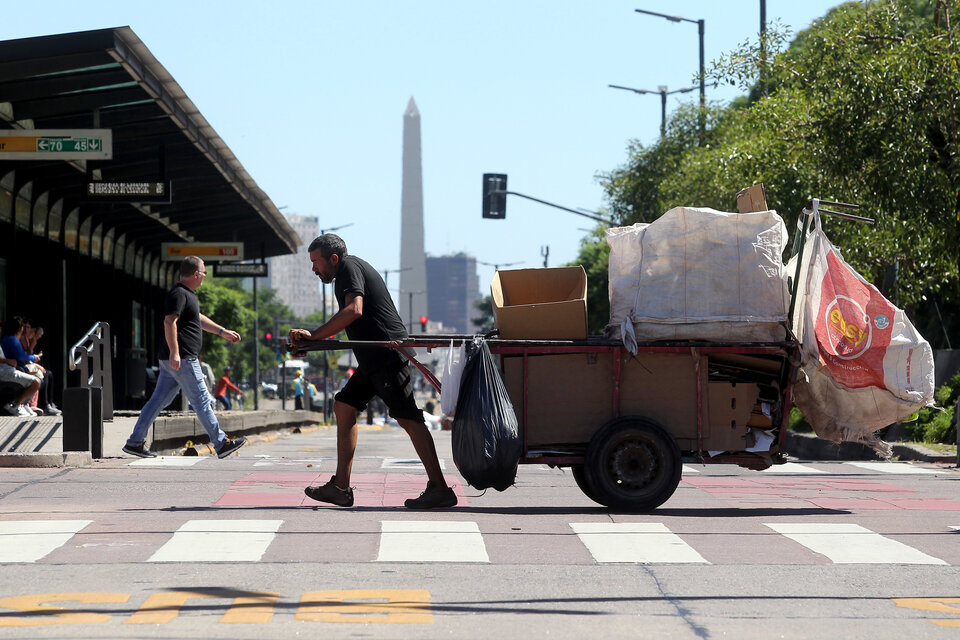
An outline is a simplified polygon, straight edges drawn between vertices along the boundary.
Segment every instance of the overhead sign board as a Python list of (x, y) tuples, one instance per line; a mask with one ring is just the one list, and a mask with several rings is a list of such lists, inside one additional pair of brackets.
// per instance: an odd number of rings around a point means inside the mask
[(244, 246), (242, 242), (224, 242), (220, 243), (161, 243), (161, 259), (168, 261), (177, 261), (189, 256), (196, 256), (206, 261), (242, 261), (244, 257)]
[(90, 202), (113, 202), (167, 204), (171, 203), (171, 183), (167, 181), (156, 181), (152, 182), (138, 181), (90, 181), (85, 184), (84, 200)]
[(229, 264), (213, 264), (213, 275), (216, 277), (268, 277), (268, 267), (267, 263), (231, 263)]
[(0, 129), (0, 160), (49, 160), (53, 159), (74, 160), (112, 160), (112, 131), (108, 129)]

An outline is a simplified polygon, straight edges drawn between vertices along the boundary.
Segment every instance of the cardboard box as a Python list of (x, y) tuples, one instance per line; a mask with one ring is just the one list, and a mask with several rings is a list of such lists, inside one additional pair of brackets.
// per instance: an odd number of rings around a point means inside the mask
[(553, 268), (506, 270), (497, 271), (491, 284), (491, 294), (496, 327), (500, 330), (500, 337), (508, 339), (585, 339), (587, 335), (586, 304), (586, 275), (582, 266)]
[(737, 195), (737, 203), (739, 213), (746, 213), (766, 211), (769, 210), (766, 202), (764, 186), (760, 183), (740, 191)]

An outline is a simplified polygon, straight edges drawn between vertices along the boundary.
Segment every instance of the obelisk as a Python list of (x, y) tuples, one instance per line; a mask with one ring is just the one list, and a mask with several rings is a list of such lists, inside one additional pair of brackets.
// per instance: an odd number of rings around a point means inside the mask
[(410, 334), (421, 333), (420, 317), (427, 315), (426, 266), (424, 239), (420, 115), (412, 96), (404, 114), (402, 167), (400, 274), (400, 287), (397, 301), (398, 311)]

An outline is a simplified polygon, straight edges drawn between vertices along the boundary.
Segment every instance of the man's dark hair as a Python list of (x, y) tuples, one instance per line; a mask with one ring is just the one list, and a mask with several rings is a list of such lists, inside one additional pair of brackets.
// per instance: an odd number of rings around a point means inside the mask
[(328, 233), (319, 236), (312, 241), (308, 248), (308, 253), (319, 249), (322, 255), (325, 259), (329, 259), (333, 255), (337, 255), (340, 261), (347, 255), (347, 248), (344, 241), (336, 234)]
[(180, 277), (190, 277), (200, 270), (202, 262), (200, 258), (195, 256), (189, 256), (184, 258), (180, 266)]
[(23, 325), (21, 316), (14, 316), (2, 325), (2, 335), (7, 336), (16, 335), (21, 329)]

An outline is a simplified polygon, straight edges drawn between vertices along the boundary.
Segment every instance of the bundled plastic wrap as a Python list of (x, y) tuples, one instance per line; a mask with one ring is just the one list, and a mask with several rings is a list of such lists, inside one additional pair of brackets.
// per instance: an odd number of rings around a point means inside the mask
[(468, 347), (452, 429), (452, 449), (453, 459), (460, 473), (468, 484), (478, 489), (494, 488), (501, 492), (514, 484), (522, 449), (517, 418), (495, 362), (485, 341), (477, 337)]
[[(934, 405), (934, 362), (931, 346), (916, 330), (905, 315), (850, 267), (822, 231), (819, 214), (814, 214), (813, 229), (808, 235), (804, 249), (796, 303), (794, 331), (801, 343), (801, 371), (794, 389), (794, 401), (819, 437), (835, 442), (858, 441), (869, 445), (885, 458), (890, 455), (889, 446), (878, 438), (876, 431), (909, 416), (921, 408)], [(796, 267), (794, 257), (789, 268), (792, 274)]]
[(694, 340), (763, 342), (785, 340), (789, 295), (781, 256), (788, 240), (785, 225), (775, 211), (748, 213), (726, 213), (707, 208), (676, 207), (652, 223), (607, 230), (607, 241), (611, 248), (609, 262), (609, 289), (611, 318), (605, 334), (621, 341), (635, 354), (637, 340), (689, 339)]

